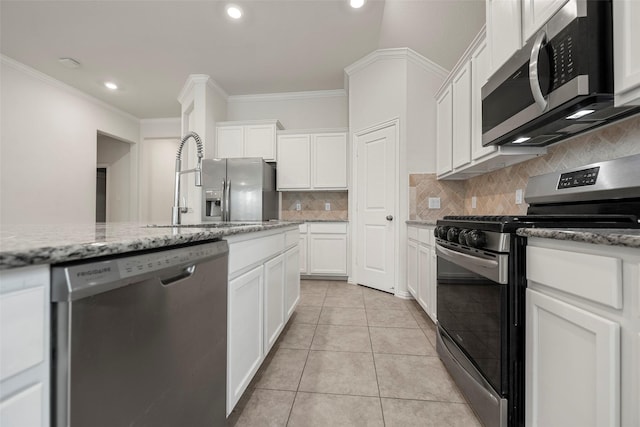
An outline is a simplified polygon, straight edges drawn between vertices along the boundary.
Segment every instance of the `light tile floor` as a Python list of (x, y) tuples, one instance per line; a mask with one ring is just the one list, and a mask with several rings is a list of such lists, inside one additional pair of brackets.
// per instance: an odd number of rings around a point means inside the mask
[(229, 418), (229, 425), (238, 427), (261, 426), (392, 426), (477, 427), (481, 426), (435, 352), (435, 326), (415, 301), (400, 299), (386, 293), (344, 282), (302, 280), (301, 297), (298, 307), (265, 361)]

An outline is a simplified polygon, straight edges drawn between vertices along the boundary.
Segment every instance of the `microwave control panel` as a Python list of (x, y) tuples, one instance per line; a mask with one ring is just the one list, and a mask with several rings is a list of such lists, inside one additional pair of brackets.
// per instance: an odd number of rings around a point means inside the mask
[(557, 189), (562, 189), (585, 186), (591, 185), (595, 185), (597, 181), (597, 178), (600, 167), (599, 166), (593, 168), (561, 174), (558, 184)]
[(574, 78), (578, 75), (578, 68), (575, 63), (576, 58), (574, 46), (574, 40), (579, 37), (579, 17), (549, 41), (547, 48), (550, 54), (551, 78), (550, 92), (556, 89)]

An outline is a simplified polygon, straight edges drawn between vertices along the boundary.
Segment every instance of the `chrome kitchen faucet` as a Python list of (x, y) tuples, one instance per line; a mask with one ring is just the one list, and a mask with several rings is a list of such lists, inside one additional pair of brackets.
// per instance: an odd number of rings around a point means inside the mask
[[(195, 173), (195, 185), (199, 187), (202, 185), (202, 169), (201, 169), (203, 153), (203, 145), (200, 138), (196, 132), (188, 132), (182, 139), (176, 155), (175, 180), (174, 199), (174, 204), (172, 210), (172, 225), (179, 225), (181, 221), (181, 213), (186, 213), (189, 209), (185, 206), (180, 207), (180, 175), (188, 173)], [(183, 171), (181, 170), (182, 156), (182, 151), (186, 142), (189, 138), (193, 138), (197, 146), (197, 164), (195, 168)]]

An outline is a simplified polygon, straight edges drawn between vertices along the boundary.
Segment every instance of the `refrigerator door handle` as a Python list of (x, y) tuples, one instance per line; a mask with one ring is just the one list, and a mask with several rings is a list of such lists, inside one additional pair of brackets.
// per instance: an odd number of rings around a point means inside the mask
[(227, 180), (223, 179), (221, 189), (222, 187), (222, 193), (220, 197), (221, 209), (221, 220), (224, 221), (226, 220), (226, 203), (225, 199), (226, 189), (226, 181)]
[(225, 201), (226, 217), (225, 221), (229, 221), (231, 220), (230, 215), (230, 193), (231, 181), (230, 179), (226, 181), (225, 196)]

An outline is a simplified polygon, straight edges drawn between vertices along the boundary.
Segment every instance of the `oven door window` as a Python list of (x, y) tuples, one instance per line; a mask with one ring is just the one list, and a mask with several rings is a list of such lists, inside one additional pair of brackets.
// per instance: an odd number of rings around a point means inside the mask
[(494, 388), (499, 392), (503, 392), (501, 385), (501, 362), (504, 336), (505, 338), (503, 323), (504, 314), (501, 307), (506, 307), (507, 286), (499, 284), (439, 256), (437, 260), (437, 311), (438, 323), (467, 355)]

